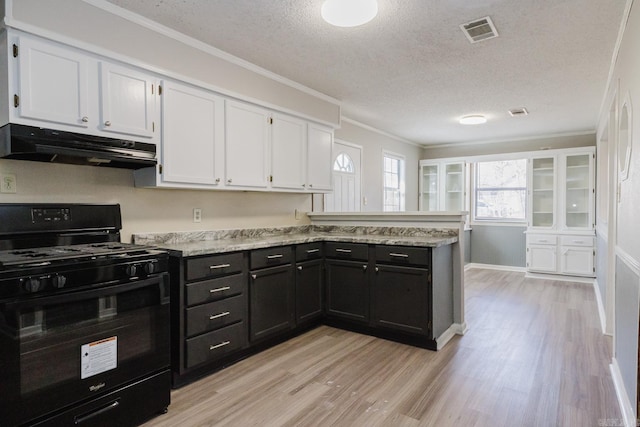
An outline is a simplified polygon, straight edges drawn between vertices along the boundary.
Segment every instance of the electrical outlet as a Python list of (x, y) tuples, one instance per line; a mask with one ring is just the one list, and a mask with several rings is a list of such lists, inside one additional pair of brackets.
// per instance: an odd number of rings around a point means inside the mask
[(200, 208), (194, 208), (193, 211), (193, 222), (196, 223), (200, 223), (202, 220), (202, 209)]
[(0, 193), (17, 193), (17, 182), (15, 174), (2, 174), (1, 178), (0, 187)]

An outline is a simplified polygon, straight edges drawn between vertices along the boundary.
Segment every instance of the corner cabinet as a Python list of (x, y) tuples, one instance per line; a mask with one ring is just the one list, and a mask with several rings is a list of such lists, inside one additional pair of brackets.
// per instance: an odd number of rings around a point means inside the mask
[(528, 171), (530, 187), (528, 193), (529, 222), (527, 232), (527, 271), (537, 273), (546, 273), (590, 277), (595, 277), (594, 261), (595, 257), (595, 170), (595, 148), (589, 148), (550, 151), (530, 159)]
[(419, 203), (419, 209), (422, 211), (468, 211), (467, 193), (469, 186), (469, 181), (468, 164), (464, 162), (448, 162), (425, 160), (420, 161), (420, 175), (419, 190), (420, 194)]

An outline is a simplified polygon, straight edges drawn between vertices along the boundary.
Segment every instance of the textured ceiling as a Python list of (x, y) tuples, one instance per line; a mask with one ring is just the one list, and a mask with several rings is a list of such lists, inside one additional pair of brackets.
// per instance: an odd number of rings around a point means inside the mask
[[(379, 0), (379, 15), (370, 23), (354, 28), (339, 28), (328, 25), (320, 17), (321, 0), (107, 0), (115, 4), (341, 101), (344, 116), (421, 144), (434, 144), (512, 139), (563, 133), (594, 131), (625, 4), (622, 0)], [(490, 15), (500, 36), (475, 44), (470, 44), (458, 25)], [(484, 113), (490, 121), (485, 125), (469, 127), (458, 124), (459, 116)], [(508, 109), (526, 106), (529, 116), (511, 118)]]

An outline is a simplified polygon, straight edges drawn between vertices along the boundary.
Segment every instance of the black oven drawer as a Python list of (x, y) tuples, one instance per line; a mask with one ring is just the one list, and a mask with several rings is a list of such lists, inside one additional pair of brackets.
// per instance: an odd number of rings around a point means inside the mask
[(300, 244), (295, 247), (295, 254), (297, 262), (322, 258), (323, 254), (323, 242), (315, 242), (317, 243)]
[(209, 277), (216, 277), (242, 271), (243, 265), (243, 254), (240, 252), (232, 253), (193, 258), (187, 258), (185, 264), (185, 276), (187, 281), (191, 281)]
[(247, 279), (245, 274), (236, 274), (230, 276), (193, 283), (186, 285), (186, 301), (188, 306), (215, 301), (244, 293), (246, 288)]
[(203, 363), (209, 361), (219, 358), (242, 348), (246, 345), (246, 326), (245, 322), (240, 322), (197, 337), (191, 338), (186, 340), (186, 368), (190, 368)]
[(243, 320), (245, 316), (247, 301), (245, 296), (242, 295), (190, 308), (186, 310), (186, 335), (190, 337), (205, 332), (223, 327)]
[(389, 263), (399, 265), (412, 265), (428, 267), (431, 265), (431, 248), (391, 246), (380, 245), (375, 247), (376, 262), (385, 263)]
[(270, 248), (260, 249), (251, 251), (250, 258), (250, 269), (253, 270), (280, 265), (292, 263), (292, 250), (290, 246), (281, 246)]
[(348, 243), (327, 242), (325, 245), (325, 253), (327, 257), (340, 259), (361, 260), (365, 261), (368, 260), (368, 244)]
[(126, 427), (139, 425), (151, 418), (162, 413), (170, 404), (171, 375), (168, 369), (152, 376), (111, 392), (99, 398), (90, 401), (42, 421), (30, 425), (41, 427), (73, 426), (108, 427), (119, 426)]

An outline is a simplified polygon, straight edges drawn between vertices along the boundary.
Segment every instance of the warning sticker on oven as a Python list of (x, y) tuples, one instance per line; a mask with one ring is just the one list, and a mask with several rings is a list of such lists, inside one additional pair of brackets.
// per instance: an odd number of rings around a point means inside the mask
[(101, 373), (113, 369), (117, 367), (117, 336), (113, 336), (105, 339), (85, 344), (81, 346), (81, 380)]

